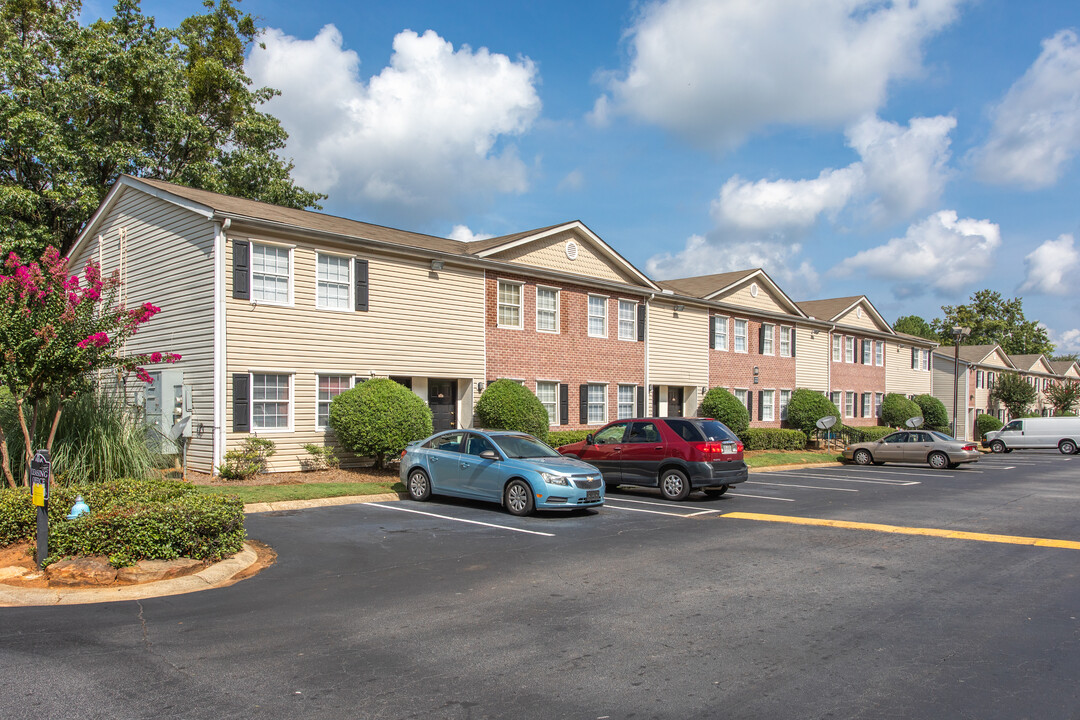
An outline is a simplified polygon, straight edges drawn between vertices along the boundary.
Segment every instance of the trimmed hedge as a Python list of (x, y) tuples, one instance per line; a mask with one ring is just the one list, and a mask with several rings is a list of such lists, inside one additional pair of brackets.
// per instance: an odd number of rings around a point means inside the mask
[(918, 404), (899, 393), (889, 393), (884, 397), (881, 408), (881, 418), (883, 423), (892, 427), (904, 427), (908, 419), (922, 415), (922, 410)]
[(820, 392), (804, 388), (798, 388), (793, 391), (787, 409), (787, 421), (793, 428), (801, 430), (808, 436), (812, 436), (816, 431), (816, 422), (823, 417), (830, 416), (841, 417), (839, 410), (825, 395)]
[(738, 435), (744, 444), (744, 450), (804, 450), (807, 443), (807, 435), (800, 430), (769, 428), (751, 428)]
[(746, 405), (738, 400), (732, 393), (721, 387), (714, 387), (705, 394), (700, 404), (702, 415), (718, 420), (740, 437), (746, 432), (749, 427), (750, 417)]
[(561, 446), (583, 441), (592, 430), (568, 430), (566, 431), (555, 431), (549, 432), (546, 442), (552, 447), (557, 448)]
[(975, 419), (975, 428), (978, 434), (978, 438), (984, 438), (988, 432), (999, 430), (1003, 427), (1003, 423), (994, 416), (984, 413), (978, 415)]
[(843, 426), (841, 431), (848, 442), (865, 442), (878, 440), (896, 431), (895, 428), (887, 426), (865, 426), (861, 427)]
[(546, 410), (534, 393), (526, 387), (512, 380), (502, 379), (489, 384), (482, 394), (475, 407), (476, 426), (488, 429), (498, 429), (524, 432), (546, 441), (549, 431), (549, 418)]
[(341, 445), (357, 456), (374, 458), (376, 468), (384, 467), (386, 458), (400, 454), (410, 442), (423, 439), (433, 433), (432, 413), (423, 400), (409, 389), (390, 379), (381, 378), (368, 380), (334, 397), (330, 403), (329, 424)]
[(913, 400), (919, 407), (924, 420), (924, 426), (930, 429), (943, 432), (947, 432), (951, 429), (947, 409), (940, 399), (928, 394), (914, 396)]
[[(240, 551), (245, 538), (243, 504), (236, 496), (199, 494), (193, 485), (177, 481), (146, 479), (124, 479), (89, 485), (51, 488), (49, 504), (50, 556), (47, 562), (71, 555), (105, 555), (117, 567), (130, 565), (142, 559), (173, 559), (182, 557), (215, 561)], [(28, 488), (0, 489), (0, 546), (22, 541), (33, 541), (36, 530), (36, 511)], [(74, 520), (67, 520), (66, 515), (80, 493), (92, 511)]]

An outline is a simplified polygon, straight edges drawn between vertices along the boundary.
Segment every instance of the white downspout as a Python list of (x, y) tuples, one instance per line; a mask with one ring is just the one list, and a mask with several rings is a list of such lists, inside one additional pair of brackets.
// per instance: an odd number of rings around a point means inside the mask
[(225, 261), (227, 233), (231, 225), (231, 218), (227, 218), (219, 226), (215, 236), (214, 267), (214, 338), (213, 367), (214, 409), (211, 475), (215, 473), (217, 468), (224, 460), (226, 437), (226, 396), (227, 392), (226, 373), (226, 332)]

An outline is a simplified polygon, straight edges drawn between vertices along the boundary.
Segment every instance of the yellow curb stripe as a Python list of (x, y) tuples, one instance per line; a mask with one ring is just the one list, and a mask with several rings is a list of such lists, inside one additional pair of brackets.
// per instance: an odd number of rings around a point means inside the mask
[(929, 528), (923, 528), (801, 517), (739, 512), (722, 514), (722, 518), (740, 519), (859, 530), (911, 535), (917, 535), (1009, 544), (1026, 545), (1080, 550), (1080, 542), (1031, 537), (1000, 535)]

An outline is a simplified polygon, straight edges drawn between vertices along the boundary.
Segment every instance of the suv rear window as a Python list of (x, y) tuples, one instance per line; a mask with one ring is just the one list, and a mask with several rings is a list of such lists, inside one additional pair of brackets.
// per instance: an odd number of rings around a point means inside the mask
[(737, 441), (736, 436), (723, 424), (714, 420), (699, 421), (681, 420), (666, 420), (669, 427), (685, 440), (691, 442), (714, 441)]

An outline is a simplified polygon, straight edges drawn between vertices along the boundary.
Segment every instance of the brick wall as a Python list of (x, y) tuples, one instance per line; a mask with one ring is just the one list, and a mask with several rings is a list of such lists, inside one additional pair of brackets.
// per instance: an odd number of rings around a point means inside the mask
[[(568, 384), (568, 424), (559, 425), (558, 395), (556, 395), (556, 415), (552, 420), (552, 430), (566, 430), (597, 426), (580, 423), (580, 385), (590, 383), (607, 383), (606, 420), (617, 419), (618, 384), (645, 387), (645, 343), (637, 341), (637, 319), (635, 310), (634, 340), (618, 340), (618, 303), (620, 299), (643, 303), (644, 296), (591, 290), (587, 286), (557, 282), (538, 281), (522, 275), (488, 272), (486, 282), (486, 338), (488, 383), (503, 377), (520, 380), (533, 392), (537, 391), (537, 380)], [(498, 285), (500, 280), (521, 283), (522, 295), (521, 329), (499, 328), (498, 323)], [(559, 289), (559, 333), (537, 332), (536, 291), (538, 286)], [(607, 296), (607, 338), (588, 336), (588, 298), (590, 294)], [(633, 414), (637, 415), (637, 393), (635, 389)], [(646, 414), (650, 411), (646, 401)]]
[[(771, 355), (760, 354), (762, 321), (745, 315), (738, 315), (728, 320), (729, 328), (727, 350), (709, 349), (709, 387), (721, 387), (730, 391), (744, 389), (753, 394), (751, 404), (751, 427), (782, 427), (779, 394), (779, 390), (794, 390), (796, 386), (796, 361), (794, 357), (780, 357), (780, 324), (772, 321), (766, 324), (773, 324), (773, 351)], [(747, 353), (734, 352), (734, 319), (746, 319), (748, 324)], [(773, 421), (759, 420), (761, 400), (759, 392), (765, 390), (773, 390)], [(757, 384), (754, 383), (754, 367), (758, 367)], [(715, 317), (721, 313), (712, 313)]]
[[(884, 395), (886, 387), (886, 373), (884, 365), (876, 366), (875, 339), (849, 332), (847, 333), (833, 333), (832, 336), (850, 337), (854, 338), (854, 362), (846, 362), (846, 341), (841, 340), (841, 362), (834, 362), (832, 354), (832, 341), (830, 337), (831, 391), (841, 391), (841, 400), (838, 404), (843, 423), (850, 426), (874, 426), (879, 424), (876, 393)], [(870, 364), (859, 362), (862, 358), (862, 343), (865, 339), (871, 342)], [(862, 396), (866, 393), (871, 393), (871, 406), (869, 416), (863, 414)], [(847, 415), (847, 395), (853, 393), (854, 417)]]

